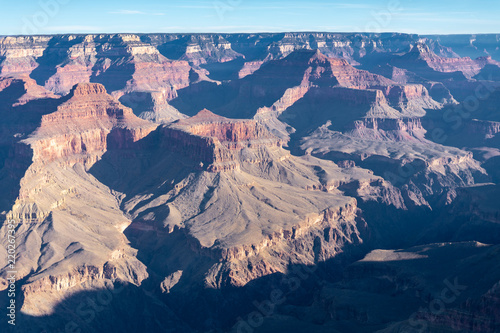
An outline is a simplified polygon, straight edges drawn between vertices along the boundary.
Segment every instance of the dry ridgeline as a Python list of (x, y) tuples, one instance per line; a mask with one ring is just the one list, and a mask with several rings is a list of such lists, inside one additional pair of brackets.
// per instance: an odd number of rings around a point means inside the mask
[(0, 38), (0, 271), (0, 306), (6, 309), (10, 290), (9, 235), (15, 230), (17, 248), (16, 273), (16, 332), (499, 332), (500, 313), (500, 58), (498, 36), (423, 36), (399, 34), (367, 34), (291, 33), (283, 34), (167, 34), (67, 35)]

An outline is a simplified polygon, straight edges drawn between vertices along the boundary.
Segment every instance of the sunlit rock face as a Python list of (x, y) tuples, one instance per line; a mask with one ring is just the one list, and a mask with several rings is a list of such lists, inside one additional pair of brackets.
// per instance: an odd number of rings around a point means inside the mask
[[(269, 34), (106, 34), (0, 37), (0, 216), (16, 225), (20, 332), (64, 332), (75, 326), (83, 332), (236, 332), (247, 331), (256, 311), (264, 311), (262, 324), (254, 331), (409, 332), (424, 326), (430, 331), (495, 332), (498, 315), (499, 245), (500, 73), (496, 35), (458, 36), (423, 36), (393, 33), (376, 34), (300, 33)], [(0, 227), (0, 258), (7, 257), (9, 227), (4, 222)], [(0, 259), (0, 290), (6, 292), (9, 267)], [(439, 314), (430, 308), (446, 294), (455, 296)], [(147, 320), (136, 321), (138, 312)], [(271, 296), (280, 300), (269, 304)]]

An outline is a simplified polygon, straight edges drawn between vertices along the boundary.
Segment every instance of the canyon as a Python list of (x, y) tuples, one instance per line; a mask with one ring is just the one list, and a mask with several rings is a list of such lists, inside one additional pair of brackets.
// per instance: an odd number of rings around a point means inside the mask
[[(19, 332), (135, 332), (247, 332), (291, 331), (366, 332), (497, 332), (499, 271), (497, 259), (500, 236), (499, 136), (500, 62), (491, 36), (423, 36), (393, 33), (372, 34), (300, 33), (268, 34), (106, 34), (0, 37), (0, 244), (0, 306), (4, 307), (8, 285), (7, 244), (8, 220), (16, 224)], [(453, 283), (466, 287), (439, 313), (428, 307)], [(105, 304), (89, 317), (84, 314), (94, 302)], [(263, 321), (253, 326), (256, 311)], [(136, 319), (139, 312), (148, 320)]]

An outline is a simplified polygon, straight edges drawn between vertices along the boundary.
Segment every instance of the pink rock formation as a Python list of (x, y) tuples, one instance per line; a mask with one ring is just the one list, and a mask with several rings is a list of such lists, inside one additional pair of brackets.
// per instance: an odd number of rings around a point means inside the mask
[(59, 106), (56, 112), (43, 116), (40, 128), (24, 142), (32, 146), (34, 153), (33, 161), (46, 164), (59, 159), (70, 164), (81, 162), (90, 166), (101, 155), (106, 151), (108, 142), (113, 142), (112, 138), (107, 138), (113, 129), (119, 129), (124, 132), (128, 142), (120, 143), (124, 147), (139, 140), (155, 129), (156, 125), (140, 119), (135, 116), (131, 109), (125, 107), (108, 95), (103, 85), (90, 83), (83, 83), (75, 86), (70, 93), (67, 100)]
[(22, 87), (24, 94), (20, 96), (17, 100), (12, 106), (24, 105), (25, 104), (32, 100), (40, 99), (45, 98), (58, 98), (58, 96), (51, 92), (40, 86), (32, 79), (28, 76), (23, 74), (15, 77), (0, 77), (0, 91), (1, 91), (11, 86), (18, 85)]
[(489, 58), (481, 58), (474, 60), (468, 57), (460, 58), (447, 58), (436, 55), (429, 47), (428, 45), (421, 43), (417, 43), (405, 57), (404, 55), (405, 61), (418, 60), (424, 61), (429, 67), (438, 72), (448, 73), (457, 72), (462, 72), (468, 79), (479, 73), (482, 68), (487, 64), (499, 64)]
[(193, 117), (178, 121), (161, 129), (162, 139), (162, 145), (168, 149), (186, 154), (193, 158), (202, 162), (208, 171), (215, 172), (234, 169), (239, 167), (238, 158), (238, 153), (244, 148), (258, 148), (262, 146), (269, 146), (282, 147), (282, 141), (270, 134), (266, 128), (255, 120), (232, 120), (216, 115), (206, 109), (201, 111)]

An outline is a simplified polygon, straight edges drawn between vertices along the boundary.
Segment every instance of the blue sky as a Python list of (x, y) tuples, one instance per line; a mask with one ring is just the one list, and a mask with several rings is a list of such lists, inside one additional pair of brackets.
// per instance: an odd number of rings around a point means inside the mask
[(25, 34), (89, 33), (134, 32), (138, 33), (159, 32), (270, 32), (297, 31), (370, 32), (400, 32), (426, 34), (439, 33), (443, 34), (474, 33), (500, 33), (500, 0), (373, 0), (337, 1), (315, 0), (304, 1), (258, 0), (200, 0), (170, 1), (144, 0), (140, 1), (118, 0), (38, 0), (0, 1), (0, 35)]

